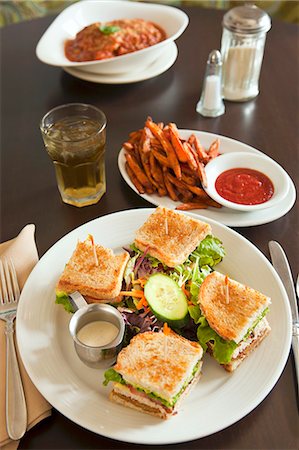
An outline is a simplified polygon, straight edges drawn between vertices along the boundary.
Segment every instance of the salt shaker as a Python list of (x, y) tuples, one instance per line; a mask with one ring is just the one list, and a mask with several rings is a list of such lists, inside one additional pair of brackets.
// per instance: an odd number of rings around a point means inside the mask
[(245, 5), (233, 8), (224, 15), (223, 22), (223, 31), (221, 47), (221, 51), (223, 63), (222, 84), (222, 89), (224, 99), (235, 101), (245, 101), (257, 96), (259, 92), (259, 78), (263, 57), (266, 34), (271, 27), (271, 20), (267, 13), (254, 5)]
[(221, 86), (221, 80), (222, 64), (221, 55), (218, 50), (213, 50), (209, 55), (207, 63), (205, 75), (201, 97), (196, 107), (196, 111), (202, 115), (208, 117), (216, 117), (221, 115), (225, 112), (225, 107), (222, 99)]

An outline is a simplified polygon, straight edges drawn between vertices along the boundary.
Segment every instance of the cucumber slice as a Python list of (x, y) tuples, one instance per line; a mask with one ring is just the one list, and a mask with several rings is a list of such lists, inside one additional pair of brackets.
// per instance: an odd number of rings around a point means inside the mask
[(144, 290), (145, 297), (154, 315), (161, 321), (166, 322), (171, 326), (175, 328), (180, 328), (187, 324), (188, 318), (188, 308), (187, 299), (183, 291), (174, 280), (167, 275), (158, 273), (149, 277), (148, 281), (145, 285)]

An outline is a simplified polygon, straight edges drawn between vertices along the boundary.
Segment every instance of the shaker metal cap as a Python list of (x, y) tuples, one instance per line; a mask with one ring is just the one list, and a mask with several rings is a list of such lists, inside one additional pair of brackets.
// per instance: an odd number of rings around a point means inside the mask
[(271, 20), (268, 14), (264, 11), (254, 5), (246, 5), (233, 8), (224, 15), (223, 22), (224, 27), (234, 32), (242, 34), (253, 34), (261, 32), (267, 32), (271, 27)]
[(222, 60), (220, 51), (216, 50), (214, 50), (210, 52), (207, 62), (210, 64), (217, 65), (222, 65)]

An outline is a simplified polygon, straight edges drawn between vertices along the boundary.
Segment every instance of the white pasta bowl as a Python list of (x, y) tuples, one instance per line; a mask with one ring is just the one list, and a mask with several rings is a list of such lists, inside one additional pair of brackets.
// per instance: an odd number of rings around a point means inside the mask
[[(205, 167), (208, 187), (204, 188), (210, 197), (222, 205), (229, 208), (242, 211), (253, 211), (272, 207), (283, 201), (287, 194), (289, 187), (289, 183), (288, 176), (284, 169), (277, 163), (267, 156), (243, 152), (233, 152), (223, 154), (210, 161)], [(216, 190), (215, 183), (219, 175), (228, 170), (238, 168), (252, 169), (262, 173), (270, 179), (274, 188), (274, 192), (271, 198), (263, 203), (255, 204), (241, 204), (230, 201), (222, 197)]]
[[(74, 4), (62, 11), (45, 32), (38, 43), (36, 49), (36, 55), (43, 62), (50, 65), (64, 67), (71, 67), (88, 72), (106, 74), (114, 74), (140, 70), (154, 62), (162, 53), (166, 45), (175, 40), (183, 33), (189, 22), (188, 16), (182, 11), (174, 7), (164, 5), (117, 0), (85, 0)], [(89, 25), (96, 22), (107, 22), (122, 19), (135, 19), (138, 18), (155, 23), (165, 30), (167, 36), (165, 40), (154, 45), (134, 52), (98, 61), (73, 62), (66, 58), (64, 51), (65, 40), (73, 39), (80, 30)]]

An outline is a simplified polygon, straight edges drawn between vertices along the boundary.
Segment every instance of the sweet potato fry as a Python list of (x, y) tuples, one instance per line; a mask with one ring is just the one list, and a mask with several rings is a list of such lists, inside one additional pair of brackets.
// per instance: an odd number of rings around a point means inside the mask
[(195, 171), (189, 167), (190, 166), (185, 163), (181, 163), (181, 166), (182, 174), (190, 175), (188, 176), (194, 177), (198, 179), (198, 177), (196, 171)]
[(173, 187), (168, 178), (169, 173), (168, 173), (166, 169), (163, 168), (163, 175), (164, 183), (166, 187), (168, 193), (170, 197), (173, 201), (177, 201), (178, 199), (177, 195)]
[(131, 152), (134, 151), (134, 146), (133, 144), (129, 142), (125, 142), (123, 145), (123, 148), (127, 151)]
[(134, 155), (137, 162), (139, 166), (143, 166), (142, 165), (139, 149), (139, 145), (138, 144), (134, 144), (134, 148), (132, 154), (133, 155)]
[[(195, 148), (200, 162), (208, 163), (209, 157), (208, 155), (201, 144), (199, 138), (193, 134), (192, 134), (189, 139), (189, 141)], [(192, 144), (191, 142), (192, 140)]]
[(181, 169), (175, 152), (171, 144), (167, 138), (166, 138), (162, 129), (157, 125), (149, 119), (146, 121), (146, 125), (160, 142), (162, 146), (166, 153), (168, 159), (174, 171), (174, 172), (178, 179), (182, 178), (181, 177)]
[(192, 192), (201, 199), (204, 200), (209, 197), (208, 196), (208, 195), (202, 188), (195, 186), (186, 185), (191, 192)]
[(179, 200), (183, 202), (184, 203), (192, 201), (193, 195), (191, 192), (186, 189), (182, 188), (178, 186), (176, 186), (176, 189), (179, 194)]
[(134, 143), (139, 141), (141, 136), (142, 130), (141, 128), (140, 130), (134, 131), (129, 134), (129, 142)]
[(182, 181), (183, 181), (187, 184), (195, 186), (196, 184), (196, 180), (192, 175), (188, 175), (182, 172)]
[(152, 134), (148, 128), (146, 126), (143, 130), (139, 144), (139, 149), (144, 153), (150, 153), (151, 151), (151, 138)]
[(153, 154), (154, 153), (151, 153), (149, 159), (149, 160), (151, 171), (152, 176), (163, 190), (165, 191), (165, 195), (167, 194), (166, 189), (164, 183), (163, 175), (162, 170), (160, 166), (157, 162)]
[(171, 142), (169, 127), (168, 125), (163, 128), (163, 133), (166, 139), (170, 142)]
[(135, 174), (130, 167), (127, 162), (125, 164), (126, 170), (131, 180), (136, 188), (140, 194), (144, 194), (145, 193), (145, 189), (144, 188), (135, 175)]
[(144, 128), (138, 147), (141, 164), (147, 177), (153, 186), (156, 188), (158, 187), (157, 184), (153, 178), (151, 172), (150, 164), (149, 159), (151, 153), (150, 140), (149, 136), (147, 135), (146, 128)]
[(163, 148), (159, 140), (153, 136), (151, 132), (150, 132), (152, 136), (151, 139), (151, 147)]
[(209, 160), (210, 159), (212, 159), (219, 155), (219, 151), (220, 143), (219, 139), (216, 139), (210, 146), (207, 153), (208, 153)]
[(216, 208), (222, 208), (222, 205), (217, 202), (211, 198), (209, 196), (206, 200), (205, 198), (205, 202), (210, 206), (212, 206)]
[(192, 153), (196, 162), (197, 166), (196, 170), (199, 178), (203, 187), (206, 187), (207, 185), (207, 181), (204, 166), (202, 162), (200, 162), (198, 155), (195, 149), (188, 143), (189, 147), (190, 145), (190, 150)]
[(145, 173), (144, 173), (133, 155), (126, 153), (125, 157), (128, 164), (131, 169), (134, 173), (139, 182), (142, 184), (145, 189), (147, 193), (153, 193), (153, 190), (152, 186)]
[(206, 188), (207, 186), (207, 179), (205, 170), (204, 166), (202, 162), (199, 162), (198, 165), (198, 174), (200, 178), (202, 185), (202, 186)]
[[(150, 158), (151, 172), (156, 184), (159, 196), (166, 196), (167, 194), (167, 189), (166, 189), (163, 176), (162, 171), (159, 165), (157, 163), (155, 168), (152, 168), (151, 160)], [(152, 156), (152, 157), (155, 163), (156, 163), (156, 161), (153, 155)]]
[(190, 202), (188, 203), (184, 203), (180, 205), (179, 205), (174, 209), (179, 210), (184, 210), (182, 211), (197, 209), (207, 209), (208, 207), (209, 206), (205, 203), (201, 202)]
[(197, 196), (204, 200), (204, 199), (208, 198), (208, 194), (201, 188), (196, 186), (190, 185), (180, 180), (176, 180), (176, 178), (168, 172), (168, 178), (171, 183), (180, 187), (181, 188), (189, 190)]
[(154, 149), (153, 148), (152, 152), (155, 157), (160, 163), (163, 167), (171, 167), (171, 164), (167, 158), (168, 157), (163, 156), (160, 152)]
[(183, 145), (184, 148), (188, 156), (187, 163), (190, 168), (195, 171), (197, 170), (197, 162), (195, 156), (194, 158), (193, 150), (191, 146), (188, 142), (184, 142)]
[(169, 126), (169, 131), (171, 142), (176, 153), (177, 157), (180, 162), (187, 162), (188, 160), (188, 151), (186, 151), (180, 138), (178, 132), (176, 125), (174, 123), (170, 123)]
[(158, 187), (158, 185), (155, 181), (152, 176), (149, 160), (149, 155), (140, 151), (139, 150), (140, 156), (141, 164), (143, 168), (145, 173), (151, 184), (151, 185), (157, 189)]

